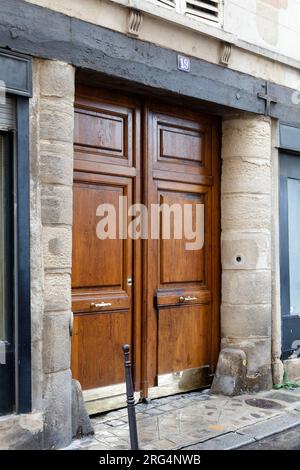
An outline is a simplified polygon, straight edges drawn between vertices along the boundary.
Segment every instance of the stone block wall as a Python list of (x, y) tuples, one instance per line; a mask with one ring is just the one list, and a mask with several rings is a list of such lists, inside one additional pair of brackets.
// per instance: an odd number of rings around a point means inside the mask
[(75, 73), (72, 66), (61, 62), (44, 60), (34, 60), (33, 66), (34, 74), (34, 95), (31, 101), (31, 235), (33, 348), (32, 352), (33, 368), (32, 376), (33, 384), (33, 407), (44, 412), (43, 446), (47, 448), (56, 448), (66, 446), (71, 440), (71, 391), (70, 346), (71, 288), (72, 218), (73, 145)]
[(246, 373), (244, 389), (254, 391), (272, 387), (271, 360), (271, 338), (272, 286), (271, 263), (271, 180), (271, 122), (268, 118), (245, 114), (225, 119), (223, 126), (222, 159), (222, 296), (221, 323), (222, 348), (233, 348), (242, 350), (246, 355)]

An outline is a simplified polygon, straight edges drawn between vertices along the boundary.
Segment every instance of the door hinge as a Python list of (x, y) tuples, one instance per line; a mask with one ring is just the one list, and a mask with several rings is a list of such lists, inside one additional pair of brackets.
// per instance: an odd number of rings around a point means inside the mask
[(133, 281), (132, 277), (128, 277), (127, 280), (127, 284), (128, 286), (132, 286), (133, 285)]

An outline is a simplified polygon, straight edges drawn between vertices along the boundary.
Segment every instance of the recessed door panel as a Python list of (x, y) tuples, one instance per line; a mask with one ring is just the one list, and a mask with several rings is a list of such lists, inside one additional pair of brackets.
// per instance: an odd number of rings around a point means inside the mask
[(210, 314), (208, 305), (182, 305), (179, 303), (176, 305), (159, 309), (158, 320), (159, 327), (158, 332), (158, 374), (161, 375), (173, 372), (178, 372), (189, 369), (195, 369), (205, 365), (209, 365), (210, 361), (209, 354), (209, 337), (207, 333), (209, 325), (209, 318)]
[(92, 389), (125, 382), (124, 381), (124, 370), (122, 350), (122, 345), (131, 343), (132, 337), (131, 330), (132, 326), (131, 321), (131, 316), (128, 310), (121, 311), (101, 312), (87, 315), (79, 314), (75, 316), (73, 338), (78, 354), (73, 360), (72, 368), (74, 373), (80, 378), (81, 385), (84, 390)]
[[(160, 223), (159, 263), (158, 270), (160, 273), (160, 287), (166, 284), (171, 284), (205, 283), (205, 257), (204, 236), (201, 231), (204, 226), (205, 210), (205, 202), (207, 199), (204, 194), (194, 194), (186, 191), (178, 192), (169, 190), (165, 191), (161, 190), (158, 194), (162, 211)], [(194, 250), (198, 242), (199, 248)]]

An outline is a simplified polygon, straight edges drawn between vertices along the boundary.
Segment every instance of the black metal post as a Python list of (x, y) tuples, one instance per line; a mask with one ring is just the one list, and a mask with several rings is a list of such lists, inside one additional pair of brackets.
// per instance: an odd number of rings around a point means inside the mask
[(132, 450), (138, 450), (138, 444), (137, 425), (136, 420), (135, 405), (133, 385), (132, 376), (130, 356), (130, 346), (126, 344), (123, 346), (124, 358), (125, 374), (126, 384), (127, 404), (129, 427), (131, 447)]

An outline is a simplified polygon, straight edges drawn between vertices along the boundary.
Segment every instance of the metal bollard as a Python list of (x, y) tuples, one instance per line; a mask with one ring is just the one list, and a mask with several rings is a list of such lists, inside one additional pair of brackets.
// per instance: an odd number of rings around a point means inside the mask
[(137, 425), (136, 420), (135, 405), (133, 385), (132, 376), (130, 356), (130, 346), (126, 344), (122, 347), (124, 355), (125, 376), (126, 382), (127, 406), (128, 414), (129, 428), (131, 447), (132, 450), (138, 450), (138, 444)]

